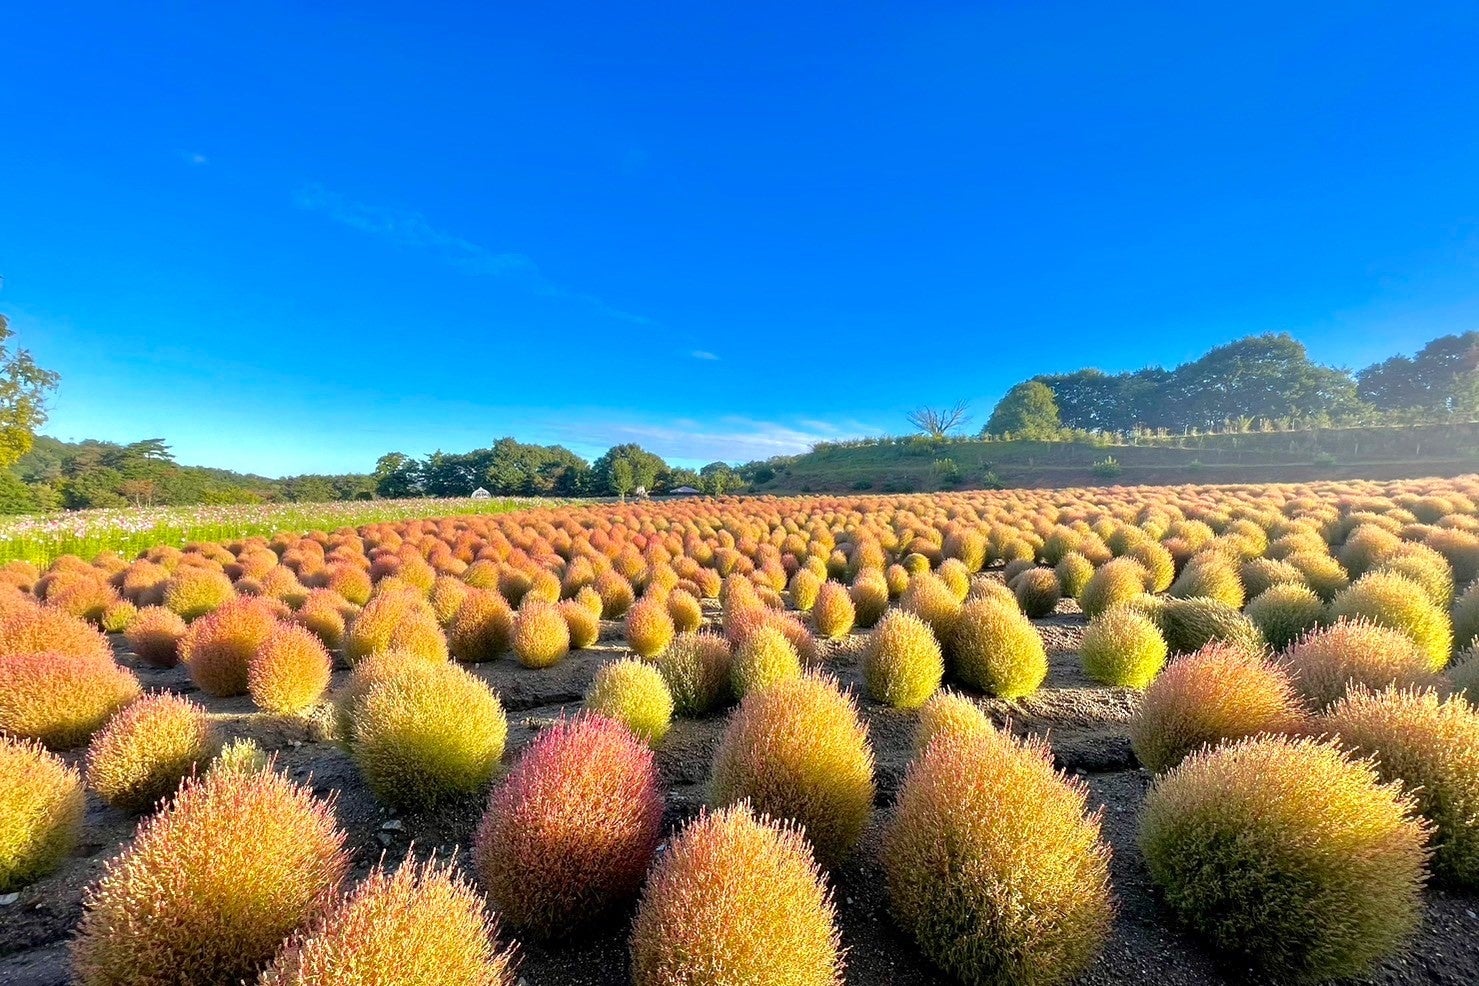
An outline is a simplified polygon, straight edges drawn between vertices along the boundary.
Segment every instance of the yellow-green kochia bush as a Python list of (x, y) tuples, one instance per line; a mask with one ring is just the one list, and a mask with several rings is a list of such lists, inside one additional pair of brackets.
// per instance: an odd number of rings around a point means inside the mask
[(0, 736), (0, 893), (8, 893), (35, 880), (54, 869), (71, 850), (81, 834), (86, 796), (78, 773), (36, 742)]
[(1370, 763), (1348, 760), (1334, 744), (1265, 735), (1195, 754), (1156, 782), (1141, 814), (1140, 844), (1151, 873), (1173, 913), (1217, 948), (1286, 981), (1318, 981), (1361, 975), (1400, 948), (1416, 930), (1421, 914), (1428, 832), (1399, 786), (1382, 784)]
[(1397, 781), (1412, 794), (1417, 810), (1433, 824), (1434, 870), (1446, 879), (1463, 887), (1479, 885), (1479, 713), (1460, 697), (1442, 699), (1434, 690), (1388, 689), (1378, 692), (1358, 688), (1340, 700), (1322, 719), (1319, 726), (1355, 755), (1372, 759), (1383, 781)]
[(1036, 737), (1025, 741), (994, 731), (938, 733), (908, 769), (885, 833), (882, 854), (892, 914), (933, 962), (965, 984), (1067, 984), (1094, 962), (1108, 935), (1113, 912), (1109, 878), (1109, 849), (1100, 836), (1100, 817), (1087, 812), (1087, 787), (1055, 770), (1047, 744)]
[(234, 983), (254, 978), (286, 937), (307, 925), (332, 905), (348, 865), (343, 833), (336, 828), (332, 806), (270, 768), (254, 771), (214, 770), (183, 785), (169, 806), (141, 823), (134, 841), (107, 865), (101, 877), (84, 895), (84, 914), (71, 950), (74, 976), (82, 986), (156, 986), (162, 984)]
[(736, 986), (740, 984), (786, 984), (790, 986), (842, 986), (844, 963), (833, 900), (805, 839), (794, 825), (756, 816), (747, 804), (700, 815), (679, 833), (653, 867), (632, 927), (631, 964), (634, 986)]
[(851, 697), (840, 692), (832, 679), (809, 674), (777, 682), (747, 695), (730, 720), (714, 756), (711, 785), (712, 804), (722, 806), (748, 801), (760, 812), (796, 822), (802, 828), (824, 867), (837, 864), (851, 852), (867, 823), (875, 796), (873, 757), (866, 728)]
[(871, 699), (902, 709), (918, 708), (939, 688), (944, 672), (944, 662), (939, 644), (928, 624), (912, 614), (901, 610), (892, 610), (885, 614), (870, 633), (862, 659), (862, 670), (865, 687)]

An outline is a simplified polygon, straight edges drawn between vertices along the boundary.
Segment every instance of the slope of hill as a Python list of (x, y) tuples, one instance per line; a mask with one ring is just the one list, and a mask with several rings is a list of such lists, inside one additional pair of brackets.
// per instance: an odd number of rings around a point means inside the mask
[(1479, 470), (1479, 423), (1458, 423), (1142, 438), (1134, 444), (1114, 445), (1080, 441), (987, 441), (976, 439), (931, 440), (922, 436), (855, 443), (823, 444), (803, 455), (781, 458), (746, 468), (758, 493), (845, 492), (904, 492), (987, 487), (1060, 487), (1084, 485), (1273, 482), (1355, 478), (1378, 479), (1456, 475)]

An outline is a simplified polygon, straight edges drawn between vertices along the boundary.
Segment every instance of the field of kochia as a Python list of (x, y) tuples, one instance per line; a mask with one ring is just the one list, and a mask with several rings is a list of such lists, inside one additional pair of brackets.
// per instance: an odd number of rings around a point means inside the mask
[(239, 527), (139, 530), (110, 548), (80, 531), (69, 554), (12, 530), (0, 576), (0, 982), (32, 984), (637, 984), (643, 986), (1156, 983), (1314, 982), (1475, 983), (1479, 968), (1479, 476), (1450, 479), (1231, 486), (1129, 487), (534, 506), (498, 503), (429, 520), (396, 513), (221, 520)]

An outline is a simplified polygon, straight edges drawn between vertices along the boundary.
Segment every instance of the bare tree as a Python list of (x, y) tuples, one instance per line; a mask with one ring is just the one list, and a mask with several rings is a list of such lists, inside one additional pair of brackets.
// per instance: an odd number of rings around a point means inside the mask
[(959, 400), (948, 408), (936, 408), (922, 406), (907, 414), (907, 420), (915, 427), (936, 439), (944, 438), (951, 429), (963, 426), (970, 420), (969, 401)]

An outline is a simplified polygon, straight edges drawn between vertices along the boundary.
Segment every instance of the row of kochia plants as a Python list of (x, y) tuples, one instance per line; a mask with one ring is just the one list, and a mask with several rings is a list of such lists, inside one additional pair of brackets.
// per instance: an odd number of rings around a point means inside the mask
[[(915, 711), (914, 755), (877, 840), (892, 916), (930, 961), (966, 984), (1068, 982), (1096, 961), (1114, 921), (1109, 852), (1083, 782), (1056, 770), (1046, 742), (999, 727), (976, 696), (1018, 699), (1041, 688), (1049, 665), (1035, 624), (1071, 597), (1089, 617), (1080, 656), (1089, 677), (1139, 693), (1132, 748), (1156, 779), (1140, 812), (1140, 848), (1168, 911), (1216, 950), (1293, 980), (1356, 975), (1400, 951), (1418, 926), (1430, 877), (1464, 888), (1479, 882), (1478, 662), (1465, 652), (1479, 630), (1479, 481), (1454, 480), (1383, 484), (1045, 491), (878, 498), (754, 499), (537, 511), (148, 550), (139, 559), (62, 557), (45, 571), (13, 562), (0, 575), (0, 893), (28, 885), (59, 865), (80, 837), (86, 786), (112, 807), (142, 815), (136, 836), (87, 891), (71, 957), (79, 983), (512, 983), (520, 939), (565, 939), (635, 898), (630, 973), (637, 984), (840, 983), (845, 961), (828, 874), (855, 856), (876, 800), (874, 760), (860, 701)], [(349, 857), (329, 799), (291, 781), (251, 742), (221, 743), (210, 715), (186, 696), (142, 693), (131, 664), (182, 665), (207, 696), (248, 695), (266, 715), (309, 715), (326, 706), (369, 787), (387, 806), (426, 809), (491, 790), (464, 872), (447, 860), (408, 860), (348, 886)], [(599, 667), (580, 712), (543, 729), (504, 770), (507, 717), (475, 666), (500, 659), (544, 669), (596, 641), (617, 620), (632, 655)], [(728, 715), (711, 766), (709, 809), (668, 833), (655, 759), (673, 716)], [(857, 659), (865, 695), (841, 689), (827, 665)], [(120, 664), (105, 631), (125, 637), (130, 655)], [(351, 669), (329, 692), (336, 660)]]

